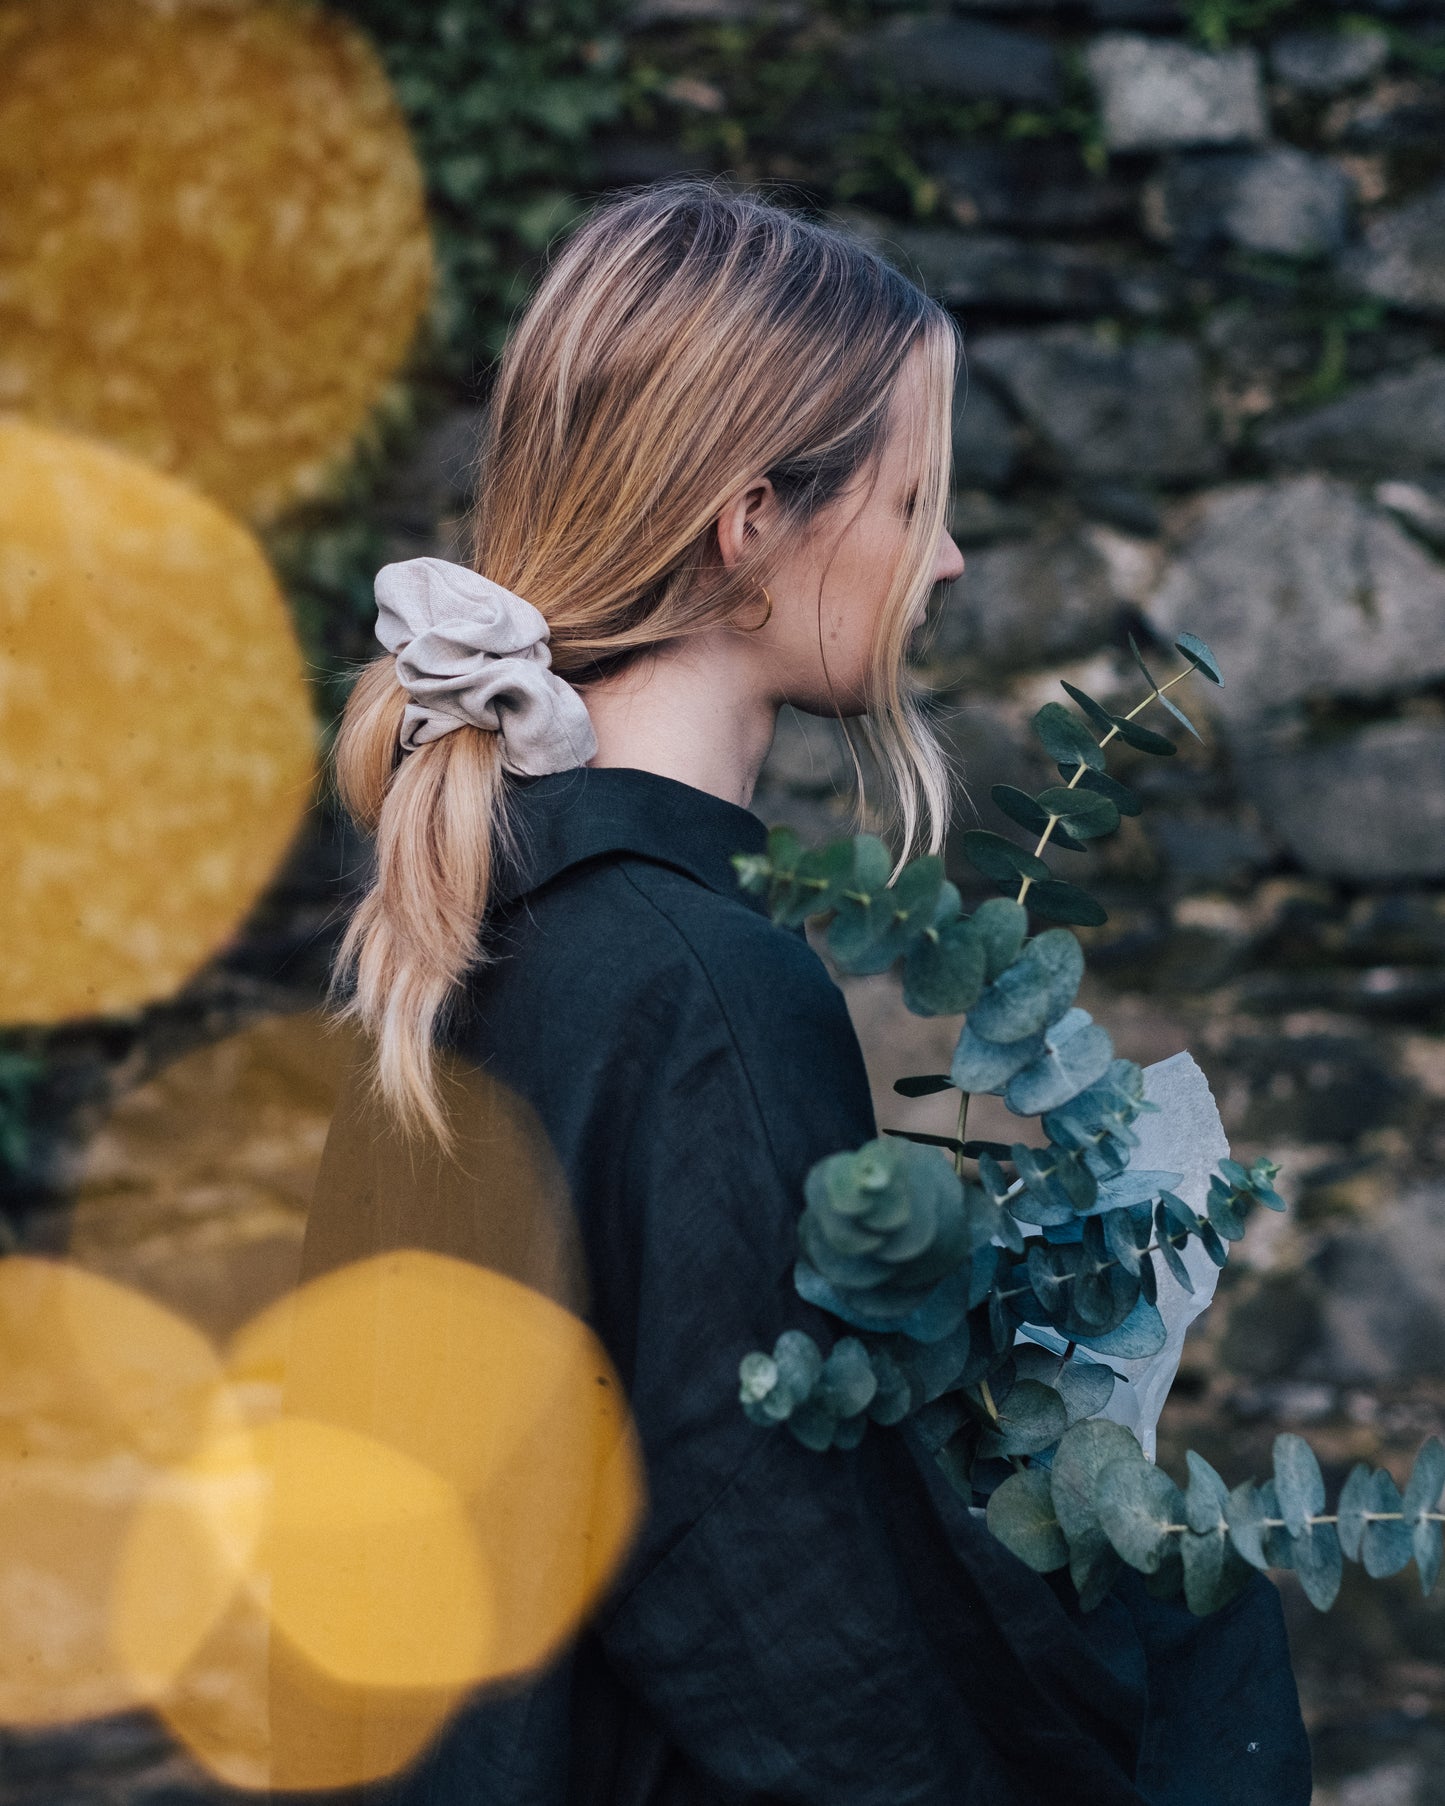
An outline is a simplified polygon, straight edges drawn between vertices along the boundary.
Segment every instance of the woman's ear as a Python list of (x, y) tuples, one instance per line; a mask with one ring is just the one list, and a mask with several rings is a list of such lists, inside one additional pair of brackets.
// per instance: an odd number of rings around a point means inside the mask
[(755, 552), (773, 524), (777, 510), (777, 498), (771, 480), (760, 476), (731, 498), (719, 515), (716, 524), (719, 552), (725, 569), (732, 570), (746, 557)]

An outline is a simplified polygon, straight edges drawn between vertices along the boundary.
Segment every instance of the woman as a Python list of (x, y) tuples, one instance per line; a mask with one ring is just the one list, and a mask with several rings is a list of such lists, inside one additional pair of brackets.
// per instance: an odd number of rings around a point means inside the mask
[(905, 673), (930, 590), (964, 569), (945, 527), (956, 332), (948, 315), (864, 247), (788, 213), (706, 185), (678, 183), (603, 206), (562, 250), (513, 335), (492, 397), (470, 563), (390, 566), (377, 583), (386, 656), (360, 676), (336, 748), (342, 797), (377, 841), (376, 880), (351, 921), (338, 971), (354, 979), (345, 1009), (375, 1035), (379, 1098), (400, 1120), (445, 1138), (432, 1057), (443, 1044), (527, 1100), (566, 1175), (586, 1257), (593, 1323), (625, 1385), (646, 1461), (648, 1511), (627, 1563), (584, 1635), (525, 1688), (479, 1700), (389, 1792), (404, 1800), (651, 1806), (730, 1801), (816, 1802), (821, 1806), (1304, 1804), (1309, 1772), (1275, 1591), (1262, 1579), (1211, 1621), (1151, 1601), (1130, 1574), (1095, 1613), (1079, 1614), (1069, 1585), (1025, 1570), (966, 1510), (907, 1432), (870, 1430), (858, 1450), (817, 1455), (747, 1423), (737, 1404), (738, 1358), (794, 1325), (829, 1343), (835, 1332), (790, 1286), (804, 1175), (817, 1159), (876, 1134), (862, 1058), (840, 994), (802, 933), (779, 928), (737, 884), (731, 855), (762, 850), (766, 827), (747, 807), (782, 704), (857, 720), (891, 786), (901, 854), (941, 846), (949, 812), (948, 771)]

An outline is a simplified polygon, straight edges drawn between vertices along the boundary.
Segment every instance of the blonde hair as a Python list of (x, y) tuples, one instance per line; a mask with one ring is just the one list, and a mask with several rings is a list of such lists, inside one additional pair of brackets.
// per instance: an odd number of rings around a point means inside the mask
[[(950, 488), (950, 414), (958, 334), (950, 316), (870, 250), (841, 233), (715, 184), (680, 181), (607, 201), (572, 236), (550, 267), (507, 344), (490, 403), (468, 545), (471, 565), (538, 607), (548, 622), (553, 669), (582, 690), (664, 642), (732, 620), (756, 602), (778, 539), (726, 571), (713, 528), (725, 504), (761, 472), (769, 477), (793, 535), (878, 459), (904, 360), (921, 349), (928, 402), (915, 426), (920, 482), (903, 548), (876, 630), (862, 735), (884, 776), (905, 859), (922, 838), (930, 852), (941, 847), (949, 812), (950, 762), (929, 729), (906, 657), (914, 619), (929, 589)], [(337, 787), (348, 812), (375, 841), (375, 874), (339, 946), (329, 997), (343, 1016), (359, 1019), (376, 1041), (375, 1087), (405, 1128), (452, 1140), (438, 1091), (435, 1035), (467, 972), (492, 958), (481, 933), (496, 857), (516, 854), (497, 736), (467, 725), (402, 756), (398, 737), (406, 699), (387, 654), (362, 669), (344, 710), (334, 752)], [(860, 816), (864, 778), (854, 750)]]

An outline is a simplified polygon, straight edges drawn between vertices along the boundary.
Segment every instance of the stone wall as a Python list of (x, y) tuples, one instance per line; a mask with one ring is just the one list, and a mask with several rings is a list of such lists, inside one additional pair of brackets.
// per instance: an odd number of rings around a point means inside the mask
[[(956, 0), (953, 9), (775, 0), (640, 0), (617, 24), (630, 77), (627, 116), (597, 141), (596, 189), (686, 170), (728, 171), (826, 211), (912, 269), (961, 319), (968, 361), (957, 410), (954, 527), (969, 567), (933, 617), (921, 662), (967, 789), (955, 829), (996, 825), (989, 787), (1047, 780), (1026, 723), (1063, 675), (1112, 705), (1140, 695), (1126, 635), (1171, 671), (1170, 636), (1187, 626), (1216, 648), (1227, 687), (1180, 686), (1204, 737), (1167, 762), (1126, 755), (1147, 810), (1100, 850), (1071, 856), (1110, 912), (1089, 943), (1092, 1008), (1126, 1054), (1149, 1062), (1189, 1045), (1211, 1076), (1237, 1155), (1279, 1158), (1291, 1213), (1250, 1229), (1195, 1340), (1163, 1424), (1163, 1459), (1196, 1445), (1232, 1479), (1262, 1470), (1276, 1428), (1303, 1428), (1338, 1477), (1356, 1455), (1401, 1456), (1445, 1420), (1445, 304), (1445, 8), (1436, 0), (1354, 6), (1210, 0)], [(36, 1138), (9, 1191), (24, 1241), (77, 1254), (223, 1326), (283, 1283), (320, 1104), (299, 1086), (291, 1125), (237, 1140), (236, 1168), (208, 1145), (153, 1175), (154, 1121), (184, 1124), (195, 1084), (224, 1086), (224, 1059), (179, 1082), (155, 1075), (229, 1036), (315, 1004), (360, 849), (330, 808), (324, 806), (247, 930), (180, 997), (123, 1023), (81, 1024), (49, 1035)], [(1335, 1612), (1319, 1620), (1285, 1587), (1321, 1773), (1320, 1806), (1428, 1806), (1445, 1798), (1445, 1604), (1352, 1574)], [(0, 1802), (13, 1806), (70, 1797), (180, 1802), (206, 1789), (152, 1726), (129, 1721), (0, 1741)], [(377, 558), (456, 554), (479, 397), (453, 381), (370, 499)], [(847, 828), (851, 761), (833, 724), (786, 714), (753, 807), (818, 837)], [(885, 1126), (930, 1126), (929, 1101), (903, 1106), (891, 1078), (935, 1066), (952, 1028), (907, 1017), (886, 978), (848, 985)], [(296, 1042), (247, 1040), (235, 1098), (268, 1100), (313, 1045), (304, 1013)], [(354, 624), (332, 623), (332, 643), (350, 657), (366, 650)], [(950, 871), (972, 897), (984, 891), (953, 848)]]

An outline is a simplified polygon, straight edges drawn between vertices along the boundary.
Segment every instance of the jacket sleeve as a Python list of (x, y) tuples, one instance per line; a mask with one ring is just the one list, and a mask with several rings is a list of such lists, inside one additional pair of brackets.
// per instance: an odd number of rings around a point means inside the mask
[(730, 1796), (861, 1806), (967, 1801), (980, 1768), (967, 1760), (957, 1708), (910, 1599), (861, 1451), (809, 1453), (788, 1432), (751, 1425), (738, 1404), (738, 1361), (788, 1327), (808, 1328), (826, 1351), (838, 1330), (803, 1304), (790, 1283), (804, 1178), (813, 1161), (876, 1133), (864, 1064), (841, 994), (804, 940), (760, 920), (749, 945), (701, 949), (633, 1122), (625, 1169), (638, 1224), (638, 1311), (628, 1361), (632, 1405), (647, 1465), (651, 1512), (631, 1562), (598, 1627), (610, 1663), (691, 1763)]

